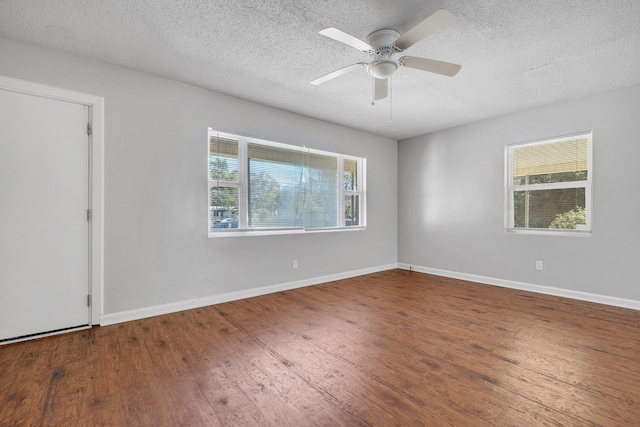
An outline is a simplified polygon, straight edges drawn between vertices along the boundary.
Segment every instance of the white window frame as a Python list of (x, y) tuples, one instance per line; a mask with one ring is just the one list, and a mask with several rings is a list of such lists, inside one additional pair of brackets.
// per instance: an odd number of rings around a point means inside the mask
[[(592, 205), (593, 157), (593, 136), (591, 130), (568, 135), (506, 145), (505, 150), (505, 222), (504, 226), (507, 233), (520, 234), (530, 234), (562, 236), (575, 236), (588, 237), (592, 235), (593, 210)], [(576, 139), (584, 137), (588, 138), (588, 169), (587, 180), (581, 181), (561, 182), (557, 183), (514, 185), (514, 150), (520, 147), (550, 144)], [(587, 213), (585, 220), (585, 226), (577, 230), (565, 229), (537, 228), (516, 228), (514, 222), (514, 193), (520, 191), (529, 191), (563, 189), (570, 188), (585, 188), (585, 209)]]
[[(338, 182), (339, 190), (338, 209), (341, 214), (339, 214), (339, 226), (350, 229), (354, 228), (356, 229), (365, 227), (366, 221), (365, 203), (364, 199), (366, 195), (366, 183), (365, 168), (364, 166), (366, 159), (350, 156), (341, 156), (338, 160), (338, 167), (339, 175)], [(360, 226), (346, 226), (344, 213), (345, 205), (345, 196), (358, 196), (359, 205), (358, 208)], [(357, 167), (357, 178), (358, 176), (357, 190), (344, 190), (344, 160), (349, 160), (356, 161)]]
[[(207, 194), (208, 238), (213, 238), (237, 236), (288, 234), (347, 231), (366, 230), (366, 159), (337, 153), (313, 149), (302, 146), (298, 146), (216, 131), (209, 128), (207, 135), (207, 175), (208, 179)], [(327, 155), (337, 158), (337, 226), (308, 228), (300, 227), (284, 227), (280, 228), (268, 227), (249, 227), (249, 214), (246, 202), (249, 189), (247, 148), (249, 143), (253, 143), (312, 154)], [(217, 180), (211, 178), (209, 171), (210, 139), (211, 135), (238, 141), (238, 182)], [(212, 232), (212, 221), (209, 207), (211, 190), (215, 187), (229, 187), (238, 188), (239, 197), (238, 204), (238, 229), (220, 229)], [(359, 203), (358, 212), (360, 216), (358, 226), (345, 226), (344, 195), (357, 195)], [(357, 164), (358, 187), (357, 191), (344, 191), (344, 159), (355, 160)]]

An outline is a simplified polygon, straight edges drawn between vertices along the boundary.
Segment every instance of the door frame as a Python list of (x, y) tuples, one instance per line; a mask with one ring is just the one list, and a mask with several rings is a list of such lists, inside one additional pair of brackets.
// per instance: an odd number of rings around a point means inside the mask
[(89, 325), (98, 325), (104, 312), (103, 308), (104, 254), (104, 98), (89, 94), (17, 79), (0, 75), (0, 90), (4, 90), (82, 105), (88, 108), (91, 127), (89, 138), (89, 163), (91, 172), (89, 176), (89, 207), (91, 211), (91, 221), (89, 221), (89, 255), (88, 259), (89, 277), (88, 287), (91, 300), (89, 315)]

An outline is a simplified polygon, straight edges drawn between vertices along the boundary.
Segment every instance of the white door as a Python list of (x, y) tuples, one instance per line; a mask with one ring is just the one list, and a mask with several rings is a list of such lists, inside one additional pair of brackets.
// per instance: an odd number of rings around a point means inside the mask
[(73, 328), (89, 324), (88, 294), (89, 290), (89, 224), (87, 220), (87, 209), (89, 205), (89, 142), (87, 131), (89, 115), (88, 107), (75, 103), (0, 89), (0, 341), (10, 339)]

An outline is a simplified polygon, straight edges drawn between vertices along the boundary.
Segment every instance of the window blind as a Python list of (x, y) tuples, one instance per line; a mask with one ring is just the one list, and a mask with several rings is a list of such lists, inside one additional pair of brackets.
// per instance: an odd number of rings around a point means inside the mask
[(216, 136), (211, 136), (209, 141), (210, 147), (209, 161), (210, 167), (210, 179), (214, 179), (220, 181), (227, 181), (238, 182), (238, 152), (239, 148), (238, 144), (238, 140)]
[(514, 149), (514, 177), (522, 176), (555, 173), (583, 171), (588, 169), (588, 162), (589, 142), (587, 138), (580, 138), (557, 142), (527, 146)]
[(210, 229), (237, 228), (238, 224), (237, 219), (239, 208), (239, 165), (238, 161), (239, 141), (234, 139), (221, 137), (217, 135), (210, 135), (209, 140), (209, 211)]
[(357, 191), (358, 189), (357, 161), (352, 159), (344, 159), (343, 166), (343, 186), (344, 190), (349, 191)]
[(306, 182), (305, 215), (304, 224), (305, 228), (333, 227), (337, 226), (337, 211), (338, 207), (337, 190), (338, 166), (337, 157), (312, 153), (308, 155)]
[(253, 227), (273, 227), (278, 228), (303, 227), (304, 199), (304, 192), (305, 152), (254, 143), (247, 143), (248, 175), (249, 180), (247, 197), (248, 215), (248, 226)]

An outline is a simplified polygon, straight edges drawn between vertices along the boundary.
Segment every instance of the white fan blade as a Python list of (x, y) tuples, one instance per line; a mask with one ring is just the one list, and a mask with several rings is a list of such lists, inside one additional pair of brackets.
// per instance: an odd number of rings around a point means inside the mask
[(452, 13), (445, 9), (440, 9), (410, 30), (405, 34), (395, 41), (395, 46), (401, 50), (405, 50), (414, 44), (424, 39), (451, 24), (455, 20), (455, 16)]
[(375, 78), (374, 91), (374, 100), (378, 100), (386, 98), (388, 94), (389, 79), (381, 79)]
[(399, 62), (401, 66), (417, 69), (452, 77), (456, 75), (460, 71), (461, 67), (460, 65), (431, 59), (405, 56), (399, 59)]
[(337, 77), (363, 67), (366, 66), (366, 63), (357, 63), (342, 68), (330, 73), (326, 75), (311, 81), (311, 84), (318, 85)]
[(333, 27), (322, 29), (319, 33), (325, 36), (346, 44), (364, 52), (367, 52), (373, 49), (369, 44), (355, 37)]

